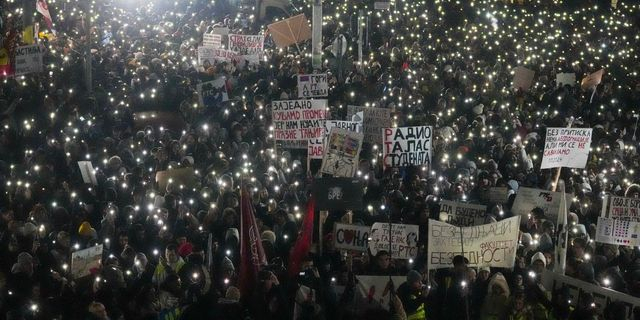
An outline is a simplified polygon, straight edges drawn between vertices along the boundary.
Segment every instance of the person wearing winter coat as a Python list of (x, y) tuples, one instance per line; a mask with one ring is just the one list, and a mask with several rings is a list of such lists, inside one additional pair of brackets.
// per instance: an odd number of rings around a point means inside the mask
[(481, 320), (498, 320), (506, 318), (508, 303), (509, 305), (510, 291), (506, 279), (501, 273), (496, 273), (489, 281), (487, 296), (486, 296), (481, 310), (480, 317)]

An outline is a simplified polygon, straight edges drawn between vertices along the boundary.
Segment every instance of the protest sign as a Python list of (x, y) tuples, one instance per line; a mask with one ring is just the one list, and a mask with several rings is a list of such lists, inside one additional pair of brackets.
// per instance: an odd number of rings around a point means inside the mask
[(559, 73), (557, 74), (556, 75), (556, 86), (559, 87), (566, 85), (568, 85), (572, 87), (575, 86), (576, 82), (576, 77), (575, 73)]
[(391, 127), (391, 118), (389, 109), (381, 108), (371, 108), (364, 108), (363, 113), (363, 123), (364, 141), (373, 144), (381, 145), (382, 139), (383, 128), (387, 128)]
[(339, 223), (335, 223), (333, 232), (334, 242), (334, 247), (338, 249), (365, 252), (368, 247), (368, 239), (370, 230), (370, 226), (363, 226)]
[(596, 87), (601, 83), (604, 72), (604, 69), (601, 69), (597, 71), (588, 75), (582, 79), (581, 83), (581, 87), (583, 90), (587, 90), (592, 89)]
[(213, 27), (210, 32), (211, 34), (215, 34), (222, 35), (224, 36), (229, 34), (229, 28), (227, 27)]
[[(556, 221), (560, 207), (562, 196), (562, 192), (555, 192), (546, 190), (520, 187), (512, 207), (512, 211), (513, 215), (522, 216), (521, 222), (524, 223), (528, 220), (529, 215), (533, 209), (537, 207), (541, 208), (544, 212), (547, 220)], [(567, 194), (567, 199), (572, 199), (574, 195)], [(567, 202), (567, 207), (570, 205)]]
[(218, 61), (228, 62), (237, 61), (239, 60), (238, 54), (233, 51), (224, 49), (209, 47), (201, 46), (197, 48), (198, 52), (198, 65), (206, 68), (214, 64)]
[(71, 258), (71, 269), (70, 274), (76, 279), (78, 279), (91, 274), (91, 269), (97, 269), (100, 267), (103, 250), (103, 245), (101, 244), (96, 246), (73, 252)]
[[(353, 116), (360, 112), (364, 112), (362, 111), (366, 108), (363, 106), (347, 105), (347, 111), (346, 120), (353, 121), (359, 121), (353, 119)], [(358, 119), (361, 121), (364, 119)]]
[(563, 288), (568, 289), (569, 294), (568, 301), (570, 305), (576, 308), (580, 305), (585, 305), (582, 301), (587, 293), (591, 295), (599, 314), (604, 314), (606, 308), (613, 302), (621, 302), (625, 310), (626, 319), (633, 319), (633, 312), (634, 308), (640, 307), (640, 298), (635, 297), (574, 278), (560, 274), (545, 269), (542, 276), (542, 283), (547, 290), (555, 294), (563, 292)]
[(357, 306), (359, 310), (376, 309), (382, 308), (389, 311), (390, 305), (390, 298), (395, 290), (406, 281), (406, 276), (378, 276), (356, 275), (358, 289), (357, 292), (355, 305)]
[(204, 35), (203, 33), (203, 44), (202, 42), (203, 47), (221, 48), (222, 39), (222, 35), (218, 34), (209, 33), (205, 33)]
[(385, 167), (397, 167), (429, 165), (432, 151), (431, 145), (432, 141), (432, 127), (428, 126), (418, 126), (414, 127), (383, 128), (383, 163)]
[(98, 185), (97, 181), (94, 168), (93, 167), (91, 161), (78, 161), (78, 163), (84, 183), (95, 185)]
[(535, 73), (534, 71), (521, 66), (519, 66), (515, 68), (514, 67), (513, 89), (521, 89), (524, 91), (528, 91), (532, 85)]
[(607, 217), (613, 219), (631, 221), (640, 222), (640, 199), (636, 198), (629, 198), (614, 196), (607, 195), (605, 198), (604, 205), (608, 207), (607, 213)]
[[(404, 259), (415, 258), (418, 254), (419, 227), (417, 225), (401, 224), (391, 224), (391, 232), (389, 231), (390, 223), (381, 223), (375, 222), (371, 228), (369, 244), (369, 249), (372, 255), (376, 255), (378, 251), (387, 251), (391, 250), (390, 254), (392, 259)], [(391, 236), (391, 249), (389, 244), (390, 240)]]
[(308, 141), (306, 140), (277, 140), (276, 143), (277, 141), (278, 148), (287, 149), (308, 149)]
[(491, 187), (489, 190), (488, 199), (489, 203), (496, 204), (502, 204), (507, 203), (508, 197), (508, 188), (506, 187)]
[(452, 261), (454, 256), (460, 255), (464, 248), (464, 255), (469, 261), (469, 267), (486, 266), (508, 268), (512, 268), (514, 265), (518, 243), (520, 217), (516, 216), (511, 218), (488, 224), (465, 227), (460, 227), (430, 219), (428, 234), (428, 252), (427, 263), (429, 269), (448, 268), (453, 266)]
[(585, 167), (588, 157), (591, 143), (592, 129), (588, 128), (547, 128), (544, 152), (541, 165), (541, 169), (555, 168), (558, 167), (583, 168)]
[(327, 74), (305, 74), (303, 75), (298, 75), (297, 77), (298, 83), (297, 87), (298, 91), (298, 97), (301, 98), (322, 97), (326, 97), (328, 94), (328, 85)]
[(228, 36), (229, 40), (229, 50), (236, 52), (239, 56), (253, 64), (258, 63), (260, 59), (260, 55), (263, 51), (264, 39), (264, 35), (249, 35), (231, 34)]
[(377, 10), (389, 10), (390, 8), (390, 2), (379, 1), (375, 1), (377, 2), (374, 2), (374, 9)]
[(274, 128), (274, 136), (276, 140), (306, 140), (322, 138), (324, 134), (324, 123), (327, 113), (327, 100), (278, 100), (272, 102), (272, 116)]
[(23, 75), (25, 74), (43, 72), (43, 60), (44, 48), (38, 44), (34, 44), (36, 45), (18, 46), (15, 50), (15, 55), (14, 59), (15, 63), (14, 68), (14, 75)]
[(359, 161), (359, 154), (362, 147), (363, 139), (363, 134), (349, 131), (339, 128), (333, 127), (326, 140), (324, 155), (320, 171), (321, 173), (330, 174), (337, 177), (353, 177), (358, 169)]
[(270, 24), (267, 27), (277, 47), (282, 48), (307, 40), (311, 39), (311, 30), (309, 23), (304, 14), (299, 14), (299, 15)]
[(446, 215), (446, 222), (458, 226), (471, 226), (484, 224), (486, 219), (486, 206), (484, 205), (473, 204), (447, 200), (440, 200), (440, 210), (441, 218)]
[(625, 220), (621, 220), (603, 217), (598, 217), (598, 222), (596, 232), (596, 242), (618, 245), (635, 246), (640, 246), (640, 222)]
[(324, 129), (324, 137), (320, 139), (312, 139), (308, 141), (307, 148), (307, 156), (311, 159), (322, 159), (324, 154), (324, 146), (325, 140), (328, 136), (330, 132), (333, 127), (341, 128), (349, 131), (358, 132), (362, 132), (362, 123), (353, 121), (329, 120), (325, 120)]
[(194, 187), (197, 182), (197, 179), (193, 168), (179, 168), (177, 169), (171, 169), (163, 171), (158, 171), (156, 174), (156, 181), (158, 185), (158, 189), (161, 193), (165, 191), (168, 184), (175, 184), (181, 189), (185, 188), (190, 189)]
[(363, 208), (363, 188), (362, 181), (354, 178), (334, 177), (322, 177), (314, 180), (312, 188), (312, 193), (316, 202), (316, 208), (319, 210), (359, 210)]
[(220, 102), (229, 101), (228, 96), (226, 88), (226, 79), (222, 77), (215, 80), (197, 84), (197, 90), (200, 100), (200, 104), (206, 107), (210, 107), (218, 105)]

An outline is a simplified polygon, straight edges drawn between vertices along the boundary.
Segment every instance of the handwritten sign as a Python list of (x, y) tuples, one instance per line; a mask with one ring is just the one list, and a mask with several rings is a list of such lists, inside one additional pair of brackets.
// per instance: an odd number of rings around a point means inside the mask
[(370, 230), (370, 226), (364, 226), (336, 223), (335, 222), (333, 235), (334, 239), (334, 245), (336, 249), (356, 251), (363, 252), (367, 250), (368, 246), (368, 241)]
[(278, 100), (272, 102), (272, 116), (274, 128), (275, 140), (306, 140), (322, 138), (324, 135), (324, 121), (327, 115), (327, 100)]
[(486, 219), (486, 206), (484, 205), (473, 204), (447, 200), (440, 200), (440, 215), (446, 215), (446, 222), (458, 226), (471, 226), (484, 224)]
[(238, 55), (234, 51), (216, 48), (210, 47), (201, 46), (197, 48), (198, 52), (198, 65), (200, 66), (207, 67), (213, 65), (217, 61), (227, 62), (238, 61), (239, 59)]
[(219, 48), (221, 47), (222, 39), (222, 35), (220, 34), (206, 33), (204, 34), (203, 35), (203, 46), (206, 47)]
[(363, 110), (363, 123), (364, 141), (372, 144), (376, 144), (380, 145), (382, 142), (382, 129), (391, 127), (391, 118), (389, 109), (381, 108), (374, 108), (370, 107)]
[(323, 139), (313, 139), (308, 141), (307, 148), (308, 151), (307, 156), (312, 159), (322, 159), (324, 154), (324, 146), (325, 140), (328, 136), (330, 132), (331, 128), (335, 127), (355, 132), (362, 132), (362, 123), (353, 121), (329, 120), (325, 120), (325, 134)]
[(361, 150), (363, 141), (363, 134), (334, 127), (331, 130), (327, 139), (326, 147), (320, 171), (321, 173), (330, 174), (337, 177), (353, 177), (357, 171), (358, 165), (359, 154)]
[(547, 128), (545, 147), (542, 160), (541, 169), (555, 168), (558, 167), (583, 168), (585, 167), (588, 157), (591, 143), (592, 129), (588, 128)]
[(485, 266), (510, 268), (514, 265), (518, 243), (520, 217), (518, 216), (493, 223), (475, 226), (461, 227), (430, 219), (428, 229), (428, 259), (427, 263), (429, 269), (448, 268), (453, 266), (452, 261), (455, 256), (461, 254), (464, 247), (464, 255), (469, 261), (469, 267)]
[(260, 55), (263, 51), (264, 39), (264, 35), (249, 35), (229, 34), (229, 50), (235, 52), (242, 58), (252, 63), (257, 63), (260, 59)]
[(71, 259), (71, 274), (74, 278), (78, 279), (91, 274), (91, 269), (97, 269), (100, 267), (102, 254), (103, 250), (103, 245), (101, 244), (96, 246), (73, 252)]
[(636, 198), (629, 198), (613, 196), (607, 196), (607, 199), (609, 199), (608, 206), (608, 217), (614, 219), (631, 221), (640, 222), (640, 199)]
[(224, 77), (218, 79), (198, 84), (197, 89), (201, 105), (208, 107), (217, 106), (220, 102), (229, 101), (228, 96), (226, 88), (226, 82)]
[(298, 84), (298, 97), (301, 98), (322, 97), (326, 97), (328, 94), (328, 85), (327, 74), (304, 74), (297, 76)]
[(635, 246), (640, 246), (640, 222), (614, 219), (603, 217), (598, 217), (598, 222), (596, 232), (596, 242), (618, 245)]
[(32, 73), (38, 73), (43, 71), (43, 59), (44, 47), (37, 44), (36, 45), (18, 46), (15, 50), (15, 75), (20, 75)]
[[(543, 210), (547, 219), (553, 221), (557, 221), (557, 216), (560, 209), (562, 196), (562, 192), (554, 192), (546, 190), (520, 187), (512, 207), (512, 214), (522, 216), (522, 223), (526, 222), (532, 210), (537, 207)], [(566, 194), (567, 199), (573, 198), (573, 195)]]
[(391, 241), (391, 250), (390, 254), (393, 259), (404, 259), (415, 258), (418, 254), (419, 227), (417, 225), (399, 224), (391, 224), (391, 231), (389, 230), (390, 224), (386, 223), (374, 223), (371, 228), (369, 245), (369, 249), (372, 255), (376, 255), (378, 251), (382, 251), (383, 250), (389, 252), (390, 248), (389, 244)]
[(418, 126), (414, 127), (383, 128), (383, 162), (386, 167), (397, 167), (429, 165), (432, 151), (431, 145), (432, 141), (432, 127), (428, 126)]

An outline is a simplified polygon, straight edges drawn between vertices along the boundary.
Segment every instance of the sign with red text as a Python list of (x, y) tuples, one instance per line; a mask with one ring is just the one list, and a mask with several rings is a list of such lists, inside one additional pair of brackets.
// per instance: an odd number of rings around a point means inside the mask
[(418, 126), (414, 127), (383, 128), (383, 162), (385, 167), (399, 167), (429, 165), (432, 152), (431, 143), (432, 145), (432, 127), (428, 126)]
[(307, 145), (308, 153), (308, 157), (312, 159), (322, 159), (324, 154), (324, 146), (325, 140), (328, 136), (330, 132), (331, 128), (335, 127), (344, 129), (349, 131), (358, 132), (362, 132), (362, 123), (354, 121), (330, 120), (325, 120), (325, 133), (324, 138), (320, 139), (315, 139), (309, 140)]
[(229, 44), (229, 50), (236, 52), (239, 56), (253, 64), (258, 63), (260, 59), (260, 55), (263, 51), (264, 39), (264, 35), (250, 35), (228, 34)]
[[(369, 249), (372, 255), (376, 255), (378, 251), (387, 251), (391, 250), (390, 254), (392, 259), (407, 259), (417, 257), (418, 253), (419, 225), (381, 223), (375, 222), (371, 228), (370, 234)], [(392, 230), (388, 230), (390, 226)]]
[(625, 220), (621, 220), (603, 217), (598, 217), (595, 241), (600, 243), (604, 243), (616, 245), (623, 245), (636, 247), (640, 245), (640, 222)]
[(473, 204), (460, 202), (447, 200), (440, 200), (440, 215), (446, 215), (446, 222), (458, 226), (471, 226), (484, 224), (486, 219), (486, 206), (484, 205)]
[(335, 223), (333, 235), (334, 237), (334, 245), (336, 249), (339, 249), (363, 252), (367, 250), (368, 244), (368, 239), (370, 231), (370, 226), (365, 226), (353, 225), (347, 224)]
[(614, 196), (607, 195), (605, 197), (604, 204), (608, 206), (608, 218), (623, 220), (640, 222), (640, 199), (636, 198), (630, 198)]
[(297, 87), (298, 91), (298, 97), (301, 98), (322, 97), (326, 97), (328, 94), (328, 80), (326, 72), (325, 74), (303, 74), (297, 76), (298, 83)]
[(100, 268), (102, 255), (103, 251), (103, 245), (101, 244), (96, 246), (76, 251), (72, 253), (71, 262), (71, 269), (70, 274), (76, 279), (81, 278), (85, 276), (90, 275), (92, 270), (97, 270)]
[(542, 160), (541, 169), (555, 168), (559, 167), (580, 168), (585, 168), (587, 161), (591, 143), (592, 129), (588, 128), (547, 128), (545, 147)]
[(218, 61), (229, 62), (236, 61), (239, 59), (238, 55), (234, 51), (216, 48), (210, 47), (201, 46), (197, 48), (198, 52), (198, 65), (206, 68), (214, 64)]
[(220, 34), (206, 33), (204, 34), (203, 35), (203, 46), (206, 47), (219, 48), (221, 47), (222, 39), (222, 35)]
[(323, 159), (320, 172), (326, 174), (330, 174), (336, 177), (353, 177), (357, 171), (359, 162), (359, 154), (361, 150), (364, 137), (362, 133), (354, 132), (339, 128), (332, 128), (326, 141)]
[(428, 249), (427, 263), (429, 269), (449, 268), (453, 266), (452, 260), (457, 255), (463, 254), (469, 261), (469, 267), (486, 266), (505, 268), (513, 268), (518, 244), (520, 216), (510, 218), (493, 223), (475, 226), (461, 227), (430, 219), (428, 229), (428, 239), (427, 243)]
[(406, 276), (380, 276), (356, 275), (358, 291), (357, 289), (358, 294), (354, 297), (357, 301), (353, 304), (360, 310), (377, 309), (382, 309), (389, 310), (391, 297), (396, 289), (406, 281)]
[(276, 140), (306, 140), (323, 138), (324, 134), (324, 123), (327, 113), (327, 100), (277, 100), (272, 102), (272, 117), (274, 128), (274, 136)]

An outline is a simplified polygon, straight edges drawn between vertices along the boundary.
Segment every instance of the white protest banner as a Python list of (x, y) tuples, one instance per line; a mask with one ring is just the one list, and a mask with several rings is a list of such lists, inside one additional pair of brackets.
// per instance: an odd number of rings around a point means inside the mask
[(535, 74), (534, 71), (521, 66), (519, 66), (515, 68), (514, 67), (513, 89), (521, 89), (524, 91), (528, 91), (532, 85)]
[(326, 97), (328, 94), (328, 84), (327, 73), (323, 74), (305, 74), (297, 76), (298, 84), (297, 83), (298, 95), (299, 98)]
[(213, 65), (217, 61), (230, 62), (239, 60), (238, 54), (230, 50), (221, 49), (217, 48), (201, 46), (197, 48), (198, 52), (198, 65), (200, 66), (207, 67)]
[(274, 128), (274, 136), (276, 140), (306, 140), (322, 138), (324, 134), (324, 123), (327, 113), (327, 100), (277, 100), (272, 102), (272, 116)]
[(575, 73), (559, 73), (557, 74), (556, 75), (556, 86), (559, 87), (566, 85), (568, 85), (572, 87), (575, 86), (576, 82), (576, 77)]
[[(544, 212), (547, 220), (556, 221), (562, 198), (562, 192), (554, 192), (546, 190), (522, 187), (520, 187), (512, 207), (512, 211), (513, 215), (522, 216), (522, 223), (526, 222), (532, 210), (537, 207), (542, 209)], [(567, 194), (567, 199), (572, 199), (574, 195)], [(568, 201), (567, 206), (570, 205)]]
[[(631, 221), (640, 222), (640, 199), (636, 198), (628, 198), (608, 195), (605, 199), (605, 205), (609, 204), (608, 205), (607, 217), (612, 219), (625, 220)], [(606, 201), (607, 198), (610, 201)]]
[(585, 168), (588, 157), (591, 143), (592, 129), (588, 128), (547, 128), (544, 153), (541, 165), (541, 169), (555, 168), (558, 167), (581, 168)]
[(336, 177), (353, 177), (357, 171), (359, 163), (359, 154), (361, 150), (363, 141), (363, 134), (335, 127), (331, 129), (326, 141), (324, 155), (320, 171), (321, 173), (330, 174)]
[(93, 167), (91, 161), (78, 161), (78, 163), (84, 183), (95, 185), (98, 185), (97, 181), (94, 168)]
[(447, 200), (440, 200), (440, 211), (441, 219), (446, 218), (447, 223), (462, 227), (480, 225), (485, 223), (486, 217), (486, 206), (484, 205), (473, 204)]
[(391, 127), (391, 110), (383, 108), (374, 108), (370, 107), (368, 108), (364, 108), (363, 113), (363, 123), (364, 141), (369, 143), (373, 145), (374, 144), (381, 145), (382, 139), (383, 128), (387, 128)]
[(336, 223), (335, 222), (333, 235), (334, 239), (334, 245), (336, 249), (339, 249), (363, 252), (367, 250), (368, 244), (368, 239), (370, 230), (370, 226), (364, 226)]
[(385, 167), (399, 167), (429, 165), (431, 157), (432, 150), (431, 146), (432, 142), (432, 127), (428, 126), (418, 126), (414, 127), (383, 128), (383, 163)]
[(604, 75), (604, 69), (601, 69), (584, 77), (581, 82), (581, 89), (586, 90), (594, 88), (601, 83), (603, 75)]
[(393, 291), (406, 281), (406, 276), (378, 276), (356, 275), (358, 286), (355, 305), (357, 305), (359, 310), (376, 309), (382, 308), (389, 311), (390, 304), (389, 302)]
[(92, 269), (98, 269), (100, 266), (103, 249), (103, 245), (101, 244), (96, 246), (73, 252), (71, 259), (71, 275), (76, 279), (81, 278), (90, 274)]
[(256, 64), (260, 59), (260, 55), (263, 51), (264, 39), (264, 35), (251, 35), (229, 34), (229, 50), (236, 52), (240, 56), (251, 63)]
[(508, 197), (508, 188), (506, 187), (491, 187), (489, 190), (489, 202), (495, 204), (502, 204), (507, 203)]
[(603, 217), (598, 217), (598, 222), (596, 232), (596, 242), (618, 245), (634, 246), (640, 246), (640, 222), (614, 219)]
[(586, 294), (591, 294), (592, 297), (599, 314), (604, 314), (606, 308), (613, 302), (620, 302), (624, 308), (624, 319), (633, 319), (634, 309), (640, 307), (640, 298), (635, 297), (619, 292), (570, 277), (547, 270), (545, 270), (542, 276), (542, 283), (547, 290), (554, 293), (561, 292), (564, 287), (569, 291), (568, 303), (575, 308), (584, 303), (580, 300), (584, 298)]
[(228, 94), (226, 88), (226, 79), (223, 77), (214, 80), (198, 84), (197, 86), (197, 90), (200, 100), (200, 104), (206, 107), (211, 107), (217, 105), (221, 102), (228, 101)]
[(43, 65), (43, 58), (44, 48), (38, 44), (34, 44), (36, 45), (18, 46), (15, 50), (15, 75), (23, 75), (25, 74), (42, 72), (44, 70)]
[(204, 47), (220, 48), (222, 43), (222, 35), (218, 34), (209, 33), (205, 33), (204, 35), (203, 33), (203, 43), (202, 43)]
[(324, 154), (324, 145), (326, 137), (329, 135), (331, 128), (335, 127), (344, 129), (349, 131), (358, 132), (362, 132), (362, 123), (353, 121), (329, 120), (325, 120), (325, 133), (323, 139), (312, 139), (308, 141), (307, 148), (308, 151), (307, 156), (312, 159), (322, 159)]
[[(419, 229), (418, 225), (400, 224), (391, 224), (391, 233), (389, 230), (390, 223), (381, 223), (375, 222), (371, 228), (369, 244), (369, 249), (372, 255), (376, 255), (380, 251), (387, 251), (391, 250), (390, 254), (392, 259), (407, 259), (417, 257), (418, 253)], [(389, 244), (390, 240), (391, 235), (391, 249)]]
[(453, 258), (464, 250), (464, 255), (469, 261), (469, 267), (486, 266), (508, 268), (513, 268), (518, 244), (520, 217), (516, 216), (511, 218), (489, 224), (465, 227), (460, 227), (430, 219), (429, 222), (428, 239), (427, 243), (428, 247), (427, 265), (429, 269), (449, 268), (453, 266), (452, 262)]

